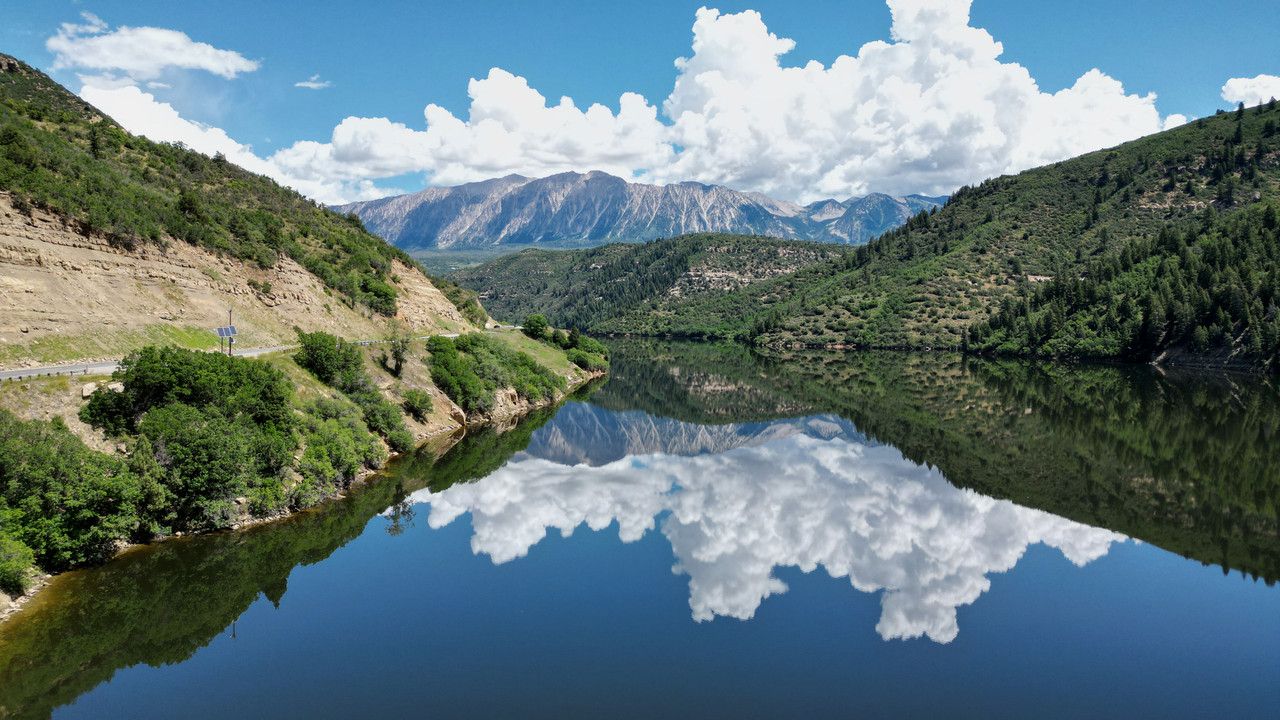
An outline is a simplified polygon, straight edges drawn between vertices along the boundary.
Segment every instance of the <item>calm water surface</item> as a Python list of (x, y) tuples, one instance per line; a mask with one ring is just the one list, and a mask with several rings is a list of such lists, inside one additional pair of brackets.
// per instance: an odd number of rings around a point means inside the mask
[(763, 359), (734, 347), (618, 342), (611, 381), (511, 429), (437, 440), (344, 500), (267, 527), (140, 548), (101, 568), (64, 575), (0, 632), (0, 717), (455, 716), (791, 717), (795, 716), (1138, 717), (1272, 716), (1280, 702), (1280, 547), (1275, 514), (1280, 495), (1280, 394), (1268, 379), (1125, 368), (982, 362), (931, 355), (810, 353)]

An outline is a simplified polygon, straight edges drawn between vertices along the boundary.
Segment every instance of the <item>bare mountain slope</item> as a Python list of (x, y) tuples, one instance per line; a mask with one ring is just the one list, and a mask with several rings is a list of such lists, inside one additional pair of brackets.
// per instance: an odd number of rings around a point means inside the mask
[(940, 204), (946, 199), (917, 196), (898, 198), (876, 194), (844, 201), (826, 200), (802, 206), (755, 193), (739, 192), (725, 187), (688, 182), (663, 186), (633, 183), (602, 172), (560, 174), (533, 180), (517, 175), (447, 188), (436, 187), (412, 194), (336, 207), (342, 213), (355, 212), (369, 229), (402, 249), (471, 249), (502, 245), (592, 246), (614, 241), (638, 241), (703, 232), (727, 232), (856, 245), (898, 226), (917, 213)]

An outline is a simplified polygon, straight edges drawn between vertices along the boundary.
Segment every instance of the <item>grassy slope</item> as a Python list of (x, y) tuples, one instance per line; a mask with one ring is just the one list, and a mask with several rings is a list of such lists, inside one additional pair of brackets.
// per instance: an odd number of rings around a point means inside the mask
[(357, 218), (340, 216), (263, 176), (256, 175), (216, 157), (211, 158), (177, 144), (155, 143), (131, 134), (37, 70), (4, 55), (0, 58), (0, 120), (0, 188), (14, 193), (17, 206), (35, 205), (65, 218), (67, 224), (82, 233), (101, 233), (124, 250), (144, 242), (164, 243), (175, 238), (266, 267), (273, 266), (281, 254), (291, 256), (352, 305), (362, 305), (389, 317), (396, 312), (396, 291), (392, 260), (417, 267), (405, 253), (367, 232)]
[[(1103, 151), (960, 190), (942, 210), (916, 219), (847, 256), (714, 297), (696, 297), (658, 309), (597, 318), (593, 328), (604, 332), (745, 337), (758, 344), (846, 344), (880, 347), (961, 347), (965, 329), (995, 313), (1004, 298), (1034, 295), (1034, 289), (1051, 278), (1084, 276), (1099, 264), (1123, 265), (1127, 248), (1135, 261), (1158, 264), (1168, 252), (1152, 246), (1162, 233), (1204, 226), (1207, 207), (1219, 219), (1217, 235), (1226, 234), (1221, 218), (1248, 217), (1252, 226), (1261, 229), (1263, 212), (1280, 194), (1280, 138), (1273, 136), (1280, 111), (1256, 107), (1242, 114), (1225, 113)], [(1253, 266), (1252, 287), (1265, 315), (1270, 298), (1265, 292), (1276, 272), (1275, 240), (1253, 235), (1263, 254), (1231, 259), (1238, 273), (1243, 265)], [(1152, 287), (1141, 277), (1132, 283), (1105, 286), (1104, 309), (1129, 294), (1135, 306)], [(1234, 345), (1247, 345), (1247, 318), (1235, 318)], [(1205, 235), (1187, 248), (1198, 259), (1205, 258), (1212, 239)], [(1211, 325), (1217, 305), (1211, 303), (1194, 322)], [(1197, 277), (1209, 294), (1224, 277)]]
[(715, 296), (751, 282), (781, 275), (824, 259), (841, 257), (849, 250), (834, 245), (712, 233), (705, 233), (633, 244), (612, 244), (584, 250), (568, 251), (528, 250), (455, 273), (451, 276), (465, 286), (480, 290), (489, 309), (499, 318), (514, 323), (530, 313), (543, 313), (553, 325), (591, 330), (617, 313), (658, 311), (689, 296)]

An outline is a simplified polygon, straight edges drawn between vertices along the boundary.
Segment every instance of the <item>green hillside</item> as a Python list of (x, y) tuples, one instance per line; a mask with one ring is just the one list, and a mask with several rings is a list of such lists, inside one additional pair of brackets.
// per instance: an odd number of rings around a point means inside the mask
[(873, 347), (946, 347), (1043, 356), (1149, 359), (1162, 355), (1275, 367), (1280, 324), (1279, 228), (1275, 219), (1280, 196), (1280, 113), (1274, 105), (1223, 113), (1114, 148), (959, 190), (942, 210), (924, 214), (848, 255), (727, 293), (693, 296), (654, 307), (629, 309), (611, 316), (587, 314), (596, 332), (684, 336), (736, 337), (757, 345), (801, 344)]
[(102, 233), (114, 244), (127, 249), (138, 243), (163, 243), (172, 237), (269, 268), (283, 255), (291, 257), (354, 305), (360, 304), (386, 316), (395, 315), (397, 304), (391, 260), (415, 266), (405, 253), (367, 232), (356, 217), (339, 215), (268, 179), (229, 163), (221, 155), (211, 158), (177, 144), (157, 143), (134, 136), (39, 71), (8, 56), (0, 55), (0, 189), (12, 193), (17, 210), (29, 213), (32, 205), (63, 217), (71, 227), (84, 234)]
[(486, 308), (497, 318), (513, 323), (532, 313), (544, 314), (553, 325), (599, 331), (609, 319), (620, 314), (646, 315), (663, 313), (689, 299), (716, 297), (763, 280), (785, 275), (808, 265), (844, 256), (848, 249), (837, 245), (715, 233), (702, 233), (642, 243), (613, 244), (575, 251), (526, 250), (450, 275), (463, 286), (481, 291)]

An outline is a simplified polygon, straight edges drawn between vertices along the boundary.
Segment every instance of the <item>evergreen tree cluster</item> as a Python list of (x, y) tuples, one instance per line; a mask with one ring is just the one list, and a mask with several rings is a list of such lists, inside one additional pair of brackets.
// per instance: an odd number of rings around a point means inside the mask
[(451, 275), (462, 285), (484, 292), (487, 307), (497, 317), (510, 321), (538, 313), (554, 325), (601, 333), (612, 320), (625, 315), (639, 322), (662, 316), (668, 308), (689, 296), (716, 296), (758, 280), (784, 274), (826, 259), (844, 256), (847, 246), (715, 233), (702, 233), (637, 243), (619, 243), (572, 251), (524, 250)]
[(1145, 360), (1171, 348), (1212, 355), (1238, 355), (1253, 364), (1275, 370), (1280, 356), (1280, 224), (1273, 204), (1226, 216), (1207, 208), (1201, 223), (1180, 230), (1165, 227), (1157, 237), (1137, 240), (1089, 263), (1079, 275), (1063, 274), (1032, 288), (1023, 283), (1017, 295), (1006, 296), (994, 318), (973, 325), (967, 340), (969, 350), (1049, 356), (1114, 357)]

